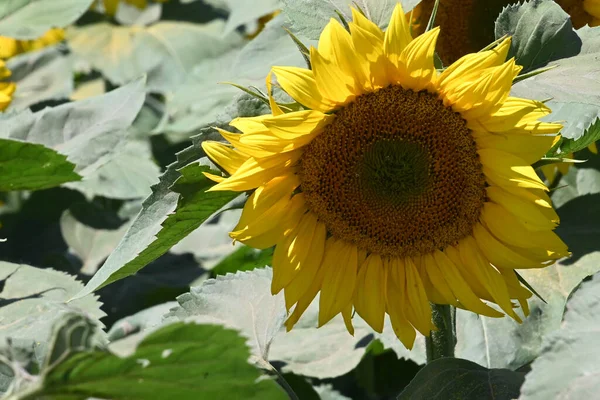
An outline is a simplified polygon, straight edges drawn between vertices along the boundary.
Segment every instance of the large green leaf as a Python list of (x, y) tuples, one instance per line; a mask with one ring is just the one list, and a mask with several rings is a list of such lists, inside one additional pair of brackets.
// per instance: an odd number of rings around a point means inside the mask
[(42, 145), (6, 139), (0, 139), (0, 191), (27, 190), (38, 190), (53, 187), (67, 182), (80, 180), (81, 176), (74, 172), (75, 165), (68, 161), (65, 156)]
[(600, 41), (600, 27), (593, 28), (585, 27), (577, 31), (582, 43), (581, 52), (574, 57), (564, 58), (551, 62), (558, 67), (517, 83), (513, 87), (511, 94), (518, 97), (540, 100), (552, 99), (546, 103), (554, 112), (545, 119), (551, 121), (564, 121), (565, 128), (561, 131), (562, 136), (571, 139), (577, 139), (581, 137), (586, 129), (600, 116), (600, 64), (598, 60), (600, 53), (600, 46), (595, 45)]
[[(288, 18), (295, 33), (313, 40), (317, 40), (326, 24), (333, 18), (339, 19), (336, 15), (336, 11), (340, 12), (344, 17), (347, 22), (352, 20), (350, 6), (357, 6), (364, 12), (366, 16), (382, 28), (387, 28), (391, 15), (397, 1), (377, 0), (331, 0), (327, 1), (319, 0), (283, 0), (283, 12)], [(405, 12), (412, 10), (421, 0), (401, 0)]]
[[(144, 101), (144, 79), (142, 78), (104, 95), (45, 109), (34, 113), (27, 110), (2, 120), (3, 130), (0, 135), (12, 139), (41, 144), (54, 149), (67, 156), (68, 160), (76, 165), (76, 171), (85, 178), (92, 175), (99, 167), (103, 165), (125, 137), (128, 129), (139, 111)], [(72, 183), (69, 187), (78, 188), (78, 183)]]
[(481, 316), (468, 311), (457, 310), (457, 337), (456, 356), (462, 358), (471, 360), (489, 368), (505, 368), (516, 369), (534, 360), (542, 352), (543, 337), (560, 328), (567, 299), (572, 290), (586, 277), (600, 271), (600, 251), (586, 256), (574, 264), (568, 265), (559, 263), (543, 269), (519, 270), (519, 272), (546, 301), (547, 305), (535, 296), (530, 299), (531, 314), (521, 325), (507, 317), (498, 319)]
[(245, 0), (224, 0), (222, 6), (228, 10), (229, 12), (227, 23), (224, 29), (225, 34), (232, 32), (239, 27), (245, 25), (249, 25), (249, 32), (252, 33), (257, 27), (257, 20), (260, 18), (277, 10), (281, 7), (280, 0), (262, 0), (249, 2)]
[(63, 273), (50, 269), (40, 269), (25, 265), (0, 262), (0, 282), (2, 282), (0, 296), (0, 346), (4, 345), (5, 341), (10, 337), (15, 345), (22, 348), (33, 348), (41, 365), (46, 354), (46, 346), (51, 336), (53, 325), (66, 314), (79, 313), (98, 320), (106, 314), (100, 309), (100, 304), (93, 295), (67, 302), (73, 295), (82, 289), (83, 285), (72, 277)]
[(211, 269), (211, 273), (213, 276), (222, 275), (229, 273), (234, 273), (238, 271), (249, 271), (258, 268), (262, 268), (272, 263), (273, 249), (258, 250), (247, 246), (240, 246), (238, 249), (232, 252)]
[(519, 390), (524, 378), (524, 374), (504, 369), (488, 369), (470, 361), (456, 358), (444, 358), (433, 361), (425, 366), (398, 397), (398, 400), (478, 400), (486, 399), (505, 400), (516, 399), (519, 395)]
[(72, 58), (64, 55), (55, 46), (41, 51), (20, 54), (7, 60), (7, 67), (12, 71), (11, 80), (16, 83), (16, 89), (9, 110), (23, 110), (30, 106), (43, 101), (57, 99), (68, 99), (73, 90), (73, 71)]
[(53, 27), (63, 27), (73, 22), (81, 16), (92, 4), (93, 0), (4, 0), (0, 2), (0, 36), (7, 36), (19, 39), (34, 39), (42, 35), (44, 32)]
[[(212, 58), (208, 58), (194, 68), (184, 84), (179, 87), (171, 97), (167, 99), (166, 125), (160, 128), (170, 132), (186, 134), (216, 121), (221, 124), (228, 124), (234, 117), (255, 115), (269, 111), (264, 104), (246, 95), (235, 98), (240, 89), (221, 82), (232, 82), (243, 85), (264, 87), (266, 77), (271, 67), (276, 65), (305, 67), (304, 60), (294, 43), (282, 27), (284, 20), (283, 16), (278, 16), (267, 24), (262, 33), (244, 46)], [(257, 106), (261, 108), (261, 112), (256, 111)]]
[[(77, 295), (83, 296), (122, 278), (133, 274), (166, 252), (184, 237), (199, 227), (204, 221), (238, 195), (234, 192), (206, 192), (214, 183), (202, 174), (211, 170), (207, 167), (192, 163), (178, 171), (168, 171), (164, 181), (158, 184), (153, 194), (147, 199), (141, 212), (118, 246), (100, 269), (88, 283), (83, 291)], [(168, 180), (180, 174), (176, 179), (171, 191), (168, 186)], [(151, 217), (147, 217), (148, 212)]]
[(527, 374), (520, 399), (524, 400), (569, 399), (576, 399), (595, 398), (600, 384), (600, 347), (598, 343), (598, 336), (600, 308), (600, 279), (596, 274), (592, 280), (583, 284), (572, 296), (568, 303), (564, 319), (559, 330), (548, 336), (544, 342), (544, 347), (542, 353), (531, 365), (531, 372)]
[(543, 66), (554, 60), (577, 55), (581, 49), (581, 41), (578, 35), (574, 32), (569, 16), (558, 4), (551, 0), (531, 0), (523, 3), (517, 3), (506, 7), (501, 13), (495, 23), (495, 37), (499, 38), (505, 35), (512, 36), (511, 50), (508, 57), (515, 57), (518, 64), (523, 66), (523, 73)]
[(240, 272), (207, 280), (201, 286), (192, 288), (190, 292), (176, 298), (180, 306), (174, 309), (168, 314), (167, 318), (186, 320), (190, 319), (200, 323), (214, 323), (238, 329), (242, 335), (248, 337), (253, 355), (264, 362), (269, 360), (269, 349), (274, 338), (281, 331), (285, 319), (287, 315), (282, 292), (275, 296), (271, 295), (270, 287), (272, 276), (272, 271), (269, 267), (246, 272)]
[(204, 25), (181, 22), (161, 22), (148, 27), (136, 26), (128, 26), (116, 27), (105, 22), (71, 29), (67, 32), (70, 46), (76, 56), (88, 62), (114, 84), (121, 85), (129, 82), (147, 73), (147, 90), (155, 92), (167, 92), (174, 89), (184, 82), (189, 73), (206, 59), (211, 59), (244, 43), (240, 34), (234, 33), (224, 37), (222, 33), (224, 22), (219, 19)]
[(129, 226), (125, 224), (118, 229), (111, 230), (105, 229), (96, 229), (86, 225), (76, 219), (71, 212), (67, 210), (62, 215), (60, 221), (60, 227), (63, 238), (69, 247), (70, 252), (77, 256), (81, 260), (82, 264), (80, 272), (85, 275), (93, 275), (96, 271), (100, 263), (105, 260), (117, 245)]
[(243, 339), (234, 331), (217, 326), (176, 323), (161, 328), (146, 336), (131, 356), (123, 358), (102, 351), (74, 353), (43, 372), (42, 379), (36, 388), (15, 397), (20, 400), (44, 398), (49, 399), (86, 399), (91, 397), (102, 398), (137, 399), (144, 400), (216, 398), (237, 399), (286, 399), (285, 393), (271, 380), (258, 380), (261, 373), (247, 362), (249, 353)]

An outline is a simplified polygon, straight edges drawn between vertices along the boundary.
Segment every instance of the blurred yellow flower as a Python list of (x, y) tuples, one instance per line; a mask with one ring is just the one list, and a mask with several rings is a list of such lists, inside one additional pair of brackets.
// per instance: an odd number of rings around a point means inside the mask
[[(0, 81), (0, 111), (5, 110), (10, 104), (12, 100), (12, 96), (17, 86), (12, 82), (8, 82)], [(0, 60), (0, 80), (4, 80), (10, 77), (11, 73), (3, 60)]]
[(49, 30), (39, 38), (31, 40), (19, 40), (8, 37), (0, 36), (0, 58), (5, 60), (19, 54), (32, 51), (38, 50), (62, 41), (65, 37), (64, 30), (59, 28), (54, 28)]
[[(311, 69), (278, 66), (271, 69), (281, 87), (305, 109), (286, 113), (270, 96), (271, 114), (250, 118), (237, 118), (230, 123), (243, 134), (219, 130), (228, 143), (205, 141), (202, 145), (207, 155), (230, 176), (206, 175), (218, 183), (209, 190), (252, 191), (231, 238), (257, 248), (274, 248), (272, 293), (284, 291), (286, 306), (291, 313), (285, 325), (291, 329), (319, 292), (319, 327), (341, 313), (351, 333), (353, 309), (379, 333), (388, 314), (395, 332), (406, 347), (412, 348), (417, 330), (427, 336), (433, 328), (429, 302), (452, 305), (496, 318), (505, 315), (485, 302), (495, 302), (503, 312), (520, 322), (513, 300), (517, 300), (527, 315), (530, 291), (520, 284), (514, 269), (544, 267), (569, 254), (566, 246), (553, 231), (559, 221), (543, 184), (531, 166), (549, 150), (561, 125), (538, 121), (551, 112), (542, 102), (510, 97), (511, 84), (521, 69), (513, 59), (506, 61), (510, 38), (485, 52), (466, 55), (439, 74), (434, 65), (434, 49), (440, 31), (438, 27), (413, 39), (407, 19), (398, 3), (385, 32), (354, 8), (348, 32), (335, 18), (324, 28), (317, 48), (310, 48)], [(271, 93), (271, 73), (266, 86)]]

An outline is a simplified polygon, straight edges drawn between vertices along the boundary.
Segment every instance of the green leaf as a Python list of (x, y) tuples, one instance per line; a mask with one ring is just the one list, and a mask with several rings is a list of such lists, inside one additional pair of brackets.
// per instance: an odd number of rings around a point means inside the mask
[(573, 57), (563, 58), (552, 63), (556, 68), (514, 84), (511, 94), (513, 96), (538, 100), (553, 99), (546, 103), (552, 110), (552, 114), (543, 119), (549, 121), (563, 121), (564, 127), (561, 133), (563, 137), (576, 140), (582, 136), (584, 131), (589, 128), (596, 119), (600, 117), (600, 65), (597, 60), (600, 55), (600, 46), (595, 45), (600, 41), (600, 27), (592, 28), (585, 27), (577, 31), (582, 41), (581, 52)]
[(246, 246), (244, 246), (239, 248), (226, 257), (210, 270), (213, 277), (220, 275), (224, 275), (228, 273), (235, 273), (238, 271), (248, 271), (264, 267), (271, 264), (272, 261), (273, 249), (259, 250)]
[(148, 329), (153, 328), (162, 324), (163, 318), (170, 310), (178, 306), (177, 301), (172, 301), (160, 304), (159, 304), (143, 310), (119, 320), (114, 323), (108, 333), (108, 339), (112, 342), (122, 339), (133, 334), (142, 333)]
[(556, 3), (551, 0), (531, 0), (523, 3), (512, 4), (503, 9), (495, 24), (495, 38), (500, 38), (506, 35), (512, 36), (511, 48), (508, 57), (515, 57), (516, 63), (523, 66), (522, 74), (544, 66), (551, 61), (577, 55), (581, 49), (581, 38), (574, 32), (569, 15)]
[(561, 154), (567, 154), (576, 152), (582, 150), (586, 148), (590, 145), (600, 140), (600, 118), (598, 118), (590, 127), (586, 129), (583, 135), (576, 140), (567, 138), (563, 139), (560, 145)]
[(207, 280), (201, 286), (192, 288), (190, 292), (178, 297), (179, 307), (173, 309), (166, 317), (184, 320), (192, 320), (201, 323), (214, 323), (238, 329), (242, 335), (248, 337), (252, 353), (256, 357), (265, 362), (269, 360), (269, 349), (274, 338), (281, 330), (287, 314), (282, 291), (274, 297), (270, 291), (272, 271), (269, 267), (246, 272), (240, 272)]
[(584, 399), (595, 393), (595, 389), (600, 385), (600, 371), (598, 361), (600, 357), (600, 347), (598, 343), (598, 316), (600, 312), (600, 280), (596, 274), (591, 281), (583, 283), (579, 289), (573, 294), (567, 305), (567, 310), (559, 330), (545, 338), (543, 350), (539, 357), (531, 364), (531, 372), (527, 374), (520, 399), (524, 400), (547, 399)]
[(114, 26), (104, 22), (87, 26), (70, 28), (67, 34), (69, 45), (76, 57), (83, 59), (100, 72), (115, 85), (121, 85), (129, 82), (144, 74), (148, 76), (146, 87), (147, 91), (164, 93), (173, 90), (184, 82), (187, 75), (206, 59), (210, 59), (244, 43), (243, 38), (237, 33), (222, 37), (224, 22), (219, 19), (203, 25), (183, 22), (160, 22), (149, 27), (131, 26)]
[[(32, 113), (28, 110), (6, 118), (2, 123), (4, 129), (0, 135), (12, 139), (41, 144), (54, 149), (67, 156), (68, 160), (76, 165), (76, 172), (85, 178), (90, 177), (103, 165), (125, 137), (128, 129), (142, 106), (145, 97), (144, 86), (144, 78), (138, 80), (104, 95), (66, 104)], [(70, 183), (67, 187), (76, 188), (86, 183)]]
[(470, 361), (457, 358), (443, 358), (433, 361), (425, 366), (398, 397), (398, 400), (430, 400), (434, 399), (455, 400), (479, 400), (483, 399), (510, 400), (519, 398), (519, 390), (524, 378), (524, 373), (517, 372), (504, 369), (488, 369)]
[(578, 197), (564, 204), (558, 211), (561, 222), (556, 232), (569, 247), (569, 249), (572, 253), (572, 258), (564, 262), (571, 264), (577, 261), (582, 257), (595, 251), (600, 251), (600, 245), (596, 239), (600, 236), (600, 171), (592, 168), (582, 168), (577, 170), (577, 189), (582, 194)]
[(464, 359), (468, 359), (489, 368), (505, 368), (516, 369), (534, 360), (543, 349), (542, 339), (546, 335), (560, 328), (567, 299), (572, 290), (586, 277), (600, 271), (600, 252), (587, 255), (572, 265), (566, 264), (569, 260), (541, 269), (518, 270), (524, 279), (534, 287), (547, 302), (547, 305), (534, 296), (529, 300), (531, 314), (521, 325), (509, 318), (492, 318), (481, 316), (465, 310), (457, 310), (457, 337), (456, 356)]
[(234, 117), (254, 116), (269, 112), (269, 108), (259, 101), (245, 94), (236, 96), (241, 91), (230, 85), (218, 83), (231, 81), (241, 85), (264, 87), (266, 77), (273, 65), (305, 67), (303, 58), (293, 42), (282, 27), (284, 20), (284, 16), (278, 16), (266, 25), (262, 33), (244, 46), (204, 60), (196, 66), (186, 80), (167, 101), (167, 111), (168, 119), (165, 126), (158, 128), (170, 132), (180, 133), (187, 138), (187, 134), (209, 124), (220, 126), (227, 125)]
[(80, 17), (90, 6), (93, 0), (10, 0), (0, 2), (0, 36), (6, 36), (18, 39), (34, 39), (42, 35), (49, 29), (53, 27), (63, 27), (69, 25)]
[(253, 33), (258, 27), (257, 22), (259, 18), (274, 12), (280, 8), (280, 0), (257, 0), (250, 2), (243, 0), (224, 0), (224, 6), (229, 12), (227, 23), (224, 29), (224, 34), (231, 33), (239, 27), (245, 25), (249, 25), (248, 33)]
[(115, 230), (101, 229), (96, 229), (79, 222), (67, 209), (60, 218), (60, 225), (62, 236), (69, 247), (70, 252), (77, 256), (81, 260), (82, 264), (80, 272), (85, 275), (93, 275), (96, 271), (100, 263), (106, 259), (118, 244), (128, 228), (127, 224)]
[[(397, 1), (365, 0), (331, 0), (327, 1), (317, 0), (283, 0), (283, 13), (287, 16), (291, 23), (291, 28), (294, 33), (312, 40), (318, 40), (322, 31), (331, 18), (336, 18), (336, 10), (339, 11), (346, 21), (352, 21), (351, 8), (358, 6), (365, 14), (370, 19), (383, 29), (387, 28), (391, 16)], [(419, 0), (401, 0), (405, 12), (412, 10), (419, 2)]]
[(7, 66), (12, 72), (10, 80), (16, 84), (16, 89), (9, 110), (22, 110), (41, 102), (56, 99), (68, 99), (73, 91), (73, 67), (71, 58), (62, 54), (56, 46), (38, 51), (25, 53), (10, 58), (7, 62)]
[[(92, 278), (78, 297), (85, 295), (120, 279), (133, 274), (166, 252), (183, 238), (196, 229), (208, 218), (240, 194), (233, 192), (206, 192), (214, 183), (204, 176), (202, 172), (211, 172), (209, 168), (196, 163), (192, 163), (178, 171), (166, 171), (170, 174), (181, 174), (172, 187), (172, 193), (168, 188), (159, 184), (155, 193), (146, 200), (137, 221), (148, 211), (152, 214), (151, 220), (143, 219), (139, 224), (149, 224), (146, 228), (144, 233), (140, 235), (140, 226), (134, 222), (119, 245), (100, 269)], [(162, 226), (158, 227), (154, 223), (158, 220), (162, 220)]]
[(39, 190), (61, 185), (67, 182), (80, 180), (81, 176), (74, 172), (75, 165), (67, 161), (67, 157), (42, 145), (6, 139), (0, 139), (0, 191), (29, 190)]
[(257, 382), (261, 373), (247, 362), (249, 353), (243, 339), (234, 331), (217, 326), (176, 323), (161, 328), (148, 335), (139, 344), (134, 354), (123, 359), (107, 352), (89, 352), (75, 353), (44, 372), (42, 381), (36, 389), (17, 397), (21, 400), (41, 398), (68, 399), (85, 399), (90, 397), (146, 400), (216, 398), (239, 399), (286, 399), (285, 394), (274, 381), (264, 379)]
[(365, 353), (366, 347), (371, 340), (373, 331), (358, 315), (354, 316), (353, 321), (355, 329), (354, 337), (348, 333), (341, 315), (336, 316), (333, 320), (318, 329), (318, 310), (319, 301), (317, 296), (291, 331), (276, 336), (271, 346), (269, 359), (284, 362), (283, 372), (291, 372), (295, 374), (313, 377), (320, 379), (332, 378), (346, 374), (356, 367)]
[(40, 269), (25, 265), (0, 262), (0, 281), (5, 284), (0, 286), (0, 319), (2, 323), (0, 329), (0, 347), (9, 338), (21, 348), (34, 348), (40, 365), (46, 357), (45, 348), (51, 336), (53, 325), (65, 315), (75, 313), (85, 315), (98, 320), (106, 314), (100, 309), (100, 304), (93, 295), (68, 302), (69, 298), (82, 289), (83, 285), (72, 277), (61, 272), (50, 269)]

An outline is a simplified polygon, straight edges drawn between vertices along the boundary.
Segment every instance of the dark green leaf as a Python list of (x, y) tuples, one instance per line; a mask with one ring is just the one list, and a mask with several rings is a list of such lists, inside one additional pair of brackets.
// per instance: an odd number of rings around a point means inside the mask
[(560, 145), (561, 154), (567, 154), (576, 152), (582, 150), (586, 148), (590, 145), (600, 140), (600, 118), (598, 118), (590, 127), (585, 130), (582, 136), (575, 140), (567, 138), (563, 138)]
[(67, 157), (43, 145), (0, 138), (0, 191), (27, 190), (38, 190), (53, 187), (66, 182), (81, 180), (81, 176), (74, 172), (75, 165), (67, 161)]
[(235, 273), (238, 271), (247, 271), (264, 267), (271, 264), (273, 252), (273, 249), (257, 250), (247, 246), (243, 246), (221, 260), (211, 271), (211, 274), (214, 278), (218, 275), (225, 275), (228, 273)]
[(513, 400), (519, 396), (519, 391), (524, 379), (524, 373), (515, 372), (505, 369), (488, 369), (470, 361), (454, 358), (442, 358), (429, 363), (420, 371), (402, 393), (398, 396), (398, 400), (480, 400), (484, 399), (507, 400)]
[(90, 397), (136, 400), (161, 399), (195, 400), (200, 399), (286, 399), (285, 394), (273, 380), (257, 380), (261, 373), (247, 362), (249, 355), (244, 338), (239, 337), (236, 332), (216, 326), (176, 323), (164, 327), (148, 335), (139, 344), (134, 354), (123, 359), (107, 352), (91, 352), (75, 353), (43, 373), (43, 380), (35, 390), (20, 396), (21, 400), (42, 398), (57, 399), (86, 399)]
[(495, 33), (496, 38), (508, 35), (512, 36), (512, 42), (509, 57), (515, 57), (516, 63), (523, 66), (523, 73), (542, 67), (551, 61), (576, 55), (580, 52), (582, 43), (578, 35), (574, 32), (569, 16), (558, 4), (551, 0), (532, 0), (522, 3), (516, 3), (505, 8), (496, 20)]

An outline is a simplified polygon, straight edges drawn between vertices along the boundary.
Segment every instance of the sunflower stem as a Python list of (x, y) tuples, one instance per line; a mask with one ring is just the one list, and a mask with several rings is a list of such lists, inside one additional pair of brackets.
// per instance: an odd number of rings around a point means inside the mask
[(454, 350), (456, 342), (455, 321), (455, 308), (448, 305), (444, 305), (432, 304), (432, 319), (438, 330), (430, 332), (430, 336), (426, 338), (426, 354), (428, 363), (435, 360), (446, 357), (454, 357)]

